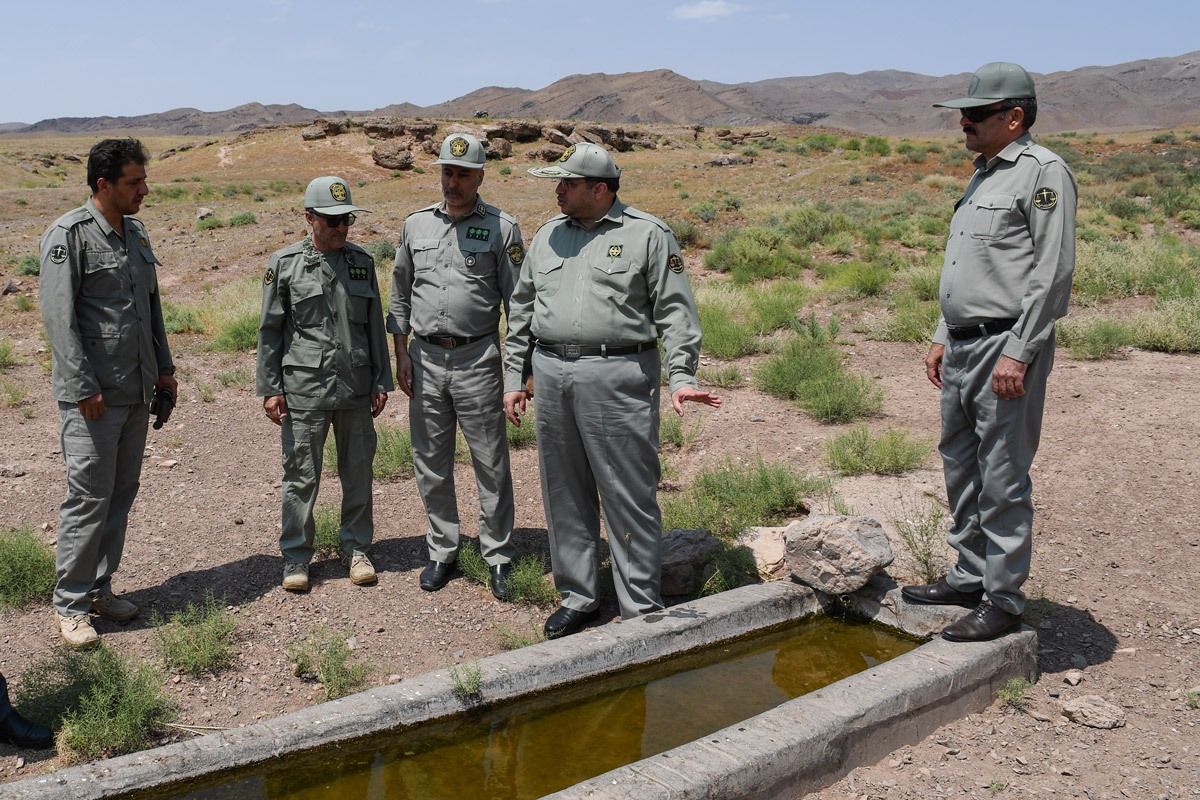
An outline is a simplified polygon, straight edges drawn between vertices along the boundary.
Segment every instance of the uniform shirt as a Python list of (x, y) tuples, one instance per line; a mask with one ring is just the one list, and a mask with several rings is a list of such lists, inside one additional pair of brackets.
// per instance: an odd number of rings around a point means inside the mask
[(512, 297), (506, 346), (505, 392), (522, 390), (522, 365), (532, 340), (561, 344), (622, 346), (663, 339), (671, 392), (685, 386), (697, 387), (695, 377), (701, 340), (700, 324), (691, 289), (676, 239), (667, 224), (616, 199), (609, 211), (590, 231), (573, 218), (560, 214), (543, 225), (536, 233)]
[(944, 345), (948, 338), (946, 325), (970, 325), (993, 319), (1017, 319), (1002, 354), (1028, 364), (1049, 338), (1055, 321), (1066, 314), (1075, 262), (1075, 227), (1077, 192), (1074, 175), (1058, 155), (1032, 141), (1027, 132), (991, 159), (975, 158), (976, 172), (955, 207), (938, 293), (942, 315), (933, 341)]
[(391, 391), (393, 385), (377, 281), (372, 256), (357, 245), (347, 244), (340, 250), (322, 254), (314, 248), (310, 238), (272, 254), (265, 274), (257, 360), (256, 393), (264, 398), (284, 394), (289, 407), (317, 410), (341, 410), (369, 404), (370, 395)]
[(413, 331), (423, 336), (446, 335), (469, 337), (488, 335), (498, 330), (502, 304), (507, 315), (509, 300), (525, 254), (518, 223), (513, 217), (477, 199), (471, 212), (456, 221), (445, 213), (443, 204), (438, 203), (412, 213), (406, 220), (395, 259), (387, 325), (389, 333), (407, 335)]
[(156, 270), (158, 264), (142, 222), (132, 217), (123, 217), (123, 239), (90, 201), (62, 216), (47, 229), (40, 242), (40, 305), (52, 351), (52, 389), (55, 400), (74, 403), (102, 392), (105, 405), (125, 405), (150, 402), (159, 374), (172, 374), (174, 370), (163, 321)]

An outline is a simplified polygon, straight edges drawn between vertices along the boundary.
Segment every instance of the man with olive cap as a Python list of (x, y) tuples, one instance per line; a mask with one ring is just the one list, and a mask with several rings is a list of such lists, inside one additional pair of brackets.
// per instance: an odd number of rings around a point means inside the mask
[(620, 172), (604, 147), (582, 142), (568, 148), (555, 165), (528, 170), (533, 176), (557, 179), (557, 202), (563, 213), (546, 222), (535, 235), (512, 297), (506, 345), (504, 407), (509, 420), (519, 425), (529, 397), (523, 386), (523, 365), (530, 352), (537, 395), (537, 437), (544, 506), (548, 524), (553, 573), (563, 604), (544, 624), (547, 637), (568, 635), (599, 616), (600, 512), (602, 507), (621, 616), (628, 619), (664, 608), (661, 593), (661, 514), (656, 494), (660, 476), (659, 445), (660, 336), (663, 342), (674, 411), (682, 415), (684, 401), (720, 407), (720, 398), (698, 388), (695, 378), (701, 341), (698, 316), (679, 246), (667, 224), (618, 200)]
[(1075, 258), (1076, 185), (1072, 172), (1059, 156), (1032, 141), (1029, 132), (1037, 116), (1033, 78), (1017, 64), (998, 62), (984, 65), (972, 77), (967, 96), (934, 105), (958, 110), (967, 148), (978, 153), (972, 178), (955, 206), (939, 289), (941, 316), (926, 362), (927, 377), (941, 392), (941, 453), (953, 522), (948, 541), (958, 552), (957, 564), (934, 584), (904, 587), (901, 594), (911, 602), (973, 606), (973, 612), (943, 630), (944, 639), (982, 642), (1020, 628), (1025, 596), (1021, 589), (1030, 572), (1033, 510), (1029, 472), (1039, 442), (1047, 380), (1054, 362), (1055, 322), (1067, 313)]
[(430, 523), (426, 536), (429, 560), (418, 581), (422, 590), (439, 591), (452, 577), (459, 546), (459, 519), (454, 479), (455, 428), (460, 425), (472, 457), (480, 504), (479, 542), (482, 556), (490, 568), (490, 589), (498, 599), (505, 599), (513, 551), (514, 500), (505, 420), (502, 407), (503, 376), (498, 334), (501, 308), (506, 310), (525, 252), (517, 220), (479, 198), (486, 158), (482, 142), (470, 135), (456, 132), (444, 139), (438, 161), (443, 200), (408, 215), (395, 259), (387, 326), (394, 339), (399, 387), (409, 398), (415, 476)]
[(373, 420), (384, 410), (388, 391), (393, 388), (382, 310), (373, 259), (367, 251), (347, 241), (348, 231), (361, 207), (353, 206), (348, 185), (336, 176), (314, 178), (304, 193), (305, 218), (312, 231), (308, 238), (272, 254), (263, 277), (263, 300), (257, 358), (257, 391), (268, 419), (281, 427), (283, 462), (281, 550), (284, 558), (283, 589), (307, 592), (315, 529), (313, 511), (319, 488), (324, 444), (331, 424), (334, 431), (342, 499), (339, 543), (353, 583), (360, 585), (375, 583), (377, 574), (367, 554), (373, 538), (372, 497), (372, 464), (377, 444)]

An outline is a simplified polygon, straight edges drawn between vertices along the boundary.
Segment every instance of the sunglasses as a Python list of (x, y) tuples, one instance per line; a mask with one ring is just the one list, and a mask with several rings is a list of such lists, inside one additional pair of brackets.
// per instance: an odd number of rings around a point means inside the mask
[(335, 228), (341, 227), (342, 225), (351, 226), (355, 224), (356, 218), (355, 214), (351, 213), (336, 215), (327, 215), (312, 211), (313, 215), (323, 220), (328, 227)]
[(1008, 107), (984, 109), (978, 108), (966, 108), (962, 109), (962, 114), (971, 122), (976, 124), (996, 114), (1003, 113), (1012, 109)]

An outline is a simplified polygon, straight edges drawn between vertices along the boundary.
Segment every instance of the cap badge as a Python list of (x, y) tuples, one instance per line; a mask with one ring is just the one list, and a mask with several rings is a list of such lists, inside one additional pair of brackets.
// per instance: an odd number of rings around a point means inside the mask
[(576, 145), (570, 145), (559, 159), (560, 163), (568, 160), (575, 154), (576, 150)]
[(450, 141), (449, 147), (450, 151), (455, 157), (461, 157), (466, 154), (469, 148), (468, 142), (463, 137), (456, 137)]
[(336, 182), (330, 185), (330, 193), (334, 200), (338, 202), (345, 202), (347, 199), (348, 193), (346, 185), (344, 184)]

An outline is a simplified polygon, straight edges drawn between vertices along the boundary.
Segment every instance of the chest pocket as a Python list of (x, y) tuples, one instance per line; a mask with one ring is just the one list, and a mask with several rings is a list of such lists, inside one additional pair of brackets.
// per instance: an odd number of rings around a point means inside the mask
[(157, 292), (157, 277), (156, 266), (160, 264), (149, 245), (142, 246), (139, 241), (138, 248), (142, 261), (141, 268), (142, 276), (141, 281), (149, 293), (153, 294)]
[(472, 240), (465, 240), (461, 246), (462, 269), (466, 272), (473, 275), (486, 275), (494, 273), (496, 269), (496, 256), (488, 243)]
[(83, 252), (83, 278), (80, 290), (82, 295), (95, 298), (110, 298), (121, 297), (126, 294), (124, 272), (121, 259), (111, 250), (86, 248)]
[(611, 259), (604, 257), (598, 262), (593, 264), (591, 271), (593, 287), (598, 293), (606, 296), (619, 295), (628, 295), (630, 282), (638, 274), (635, 263), (625, 258)]
[(289, 287), (290, 302), (293, 320), (297, 326), (306, 327), (320, 326), (324, 320), (323, 286), (319, 283), (314, 281), (292, 283)]
[(414, 239), (410, 246), (415, 270), (431, 270), (437, 267), (438, 250), (441, 240), (436, 238), (429, 239)]
[(350, 304), (349, 319), (352, 324), (359, 325), (365, 325), (369, 323), (372, 303), (377, 302), (377, 295), (367, 284), (361, 288), (351, 287), (348, 292)]
[(975, 208), (971, 218), (970, 231), (972, 237), (982, 240), (994, 240), (1003, 238), (1018, 224), (1016, 219), (1019, 215), (1016, 196), (1003, 194), (982, 195), (975, 203)]
[(557, 293), (562, 282), (564, 259), (548, 259), (538, 264), (534, 279), (535, 288), (537, 293), (544, 296), (552, 296)]

